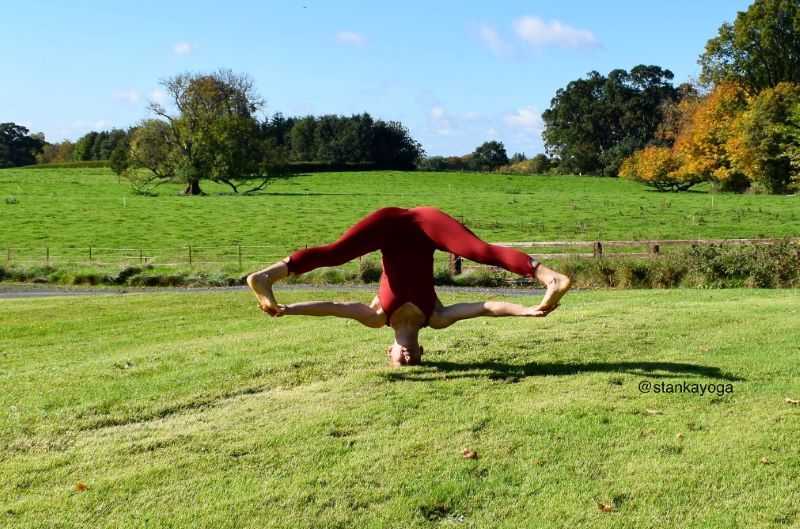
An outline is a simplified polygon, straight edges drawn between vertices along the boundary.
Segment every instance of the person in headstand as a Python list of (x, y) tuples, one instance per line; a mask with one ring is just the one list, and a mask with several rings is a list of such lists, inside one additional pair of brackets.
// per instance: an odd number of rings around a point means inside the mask
[[(394, 366), (419, 364), (424, 349), (418, 342), (419, 329), (426, 326), (439, 330), (461, 320), (483, 316), (500, 317), (504, 316), (543, 317), (559, 306), (560, 299), (570, 287), (570, 278), (545, 267), (523, 252), (486, 243), (455, 219), (440, 210), (430, 207), (403, 208), (386, 207), (369, 214), (349, 229), (336, 241), (327, 245), (301, 250), (263, 270), (250, 274), (246, 281), (257, 297), (261, 310), (274, 317), (293, 315), (318, 316), (333, 316), (353, 319), (371, 328), (392, 327), (395, 334), (394, 342), (386, 349), (389, 360)], [(443, 305), (436, 295), (433, 278), (434, 250), (448, 252), (482, 264), (496, 266), (526, 277), (533, 277), (545, 284), (547, 289), (539, 306), (529, 307), (512, 303), (492, 301)], [(302, 274), (321, 267), (339, 266), (358, 257), (379, 250), (382, 254), (382, 272), (378, 294), (371, 303), (312, 301), (285, 305), (277, 303), (272, 288), (275, 282), (288, 276)]]

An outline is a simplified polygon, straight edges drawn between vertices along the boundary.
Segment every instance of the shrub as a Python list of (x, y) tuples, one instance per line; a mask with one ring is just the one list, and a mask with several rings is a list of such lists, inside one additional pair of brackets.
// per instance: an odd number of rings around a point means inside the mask
[(458, 285), (477, 287), (495, 287), (503, 285), (505, 281), (505, 273), (501, 270), (489, 267), (480, 267), (473, 270), (469, 273), (459, 277), (456, 281)]
[(382, 273), (382, 267), (380, 263), (368, 258), (363, 258), (359, 264), (358, 279), (365, 283), (375, 283), (380, 280)]
[(449, 266), (437, 266), (434, 270), (434, 284), (438, 286), (451, 286), (456, 284)]

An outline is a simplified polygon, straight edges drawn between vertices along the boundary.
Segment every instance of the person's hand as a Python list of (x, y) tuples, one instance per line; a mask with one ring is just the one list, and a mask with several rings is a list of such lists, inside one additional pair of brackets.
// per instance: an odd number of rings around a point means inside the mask
[(277, 307), (271, 307), (267, 305), (259, 305), (259, 308), (270, 316), (273, 317), (279, 317), (283, 316), (286, 308), (286, 305), (281, 304), (277, 304)]
[(548, 307), (544, 307), (544, 308), (540, 305), (533, 308), (531, 312), (527, 315), (531, 317), (546, 317), (548, 314), (557, 309), (560, 304), (556, 304), (555, 306)]

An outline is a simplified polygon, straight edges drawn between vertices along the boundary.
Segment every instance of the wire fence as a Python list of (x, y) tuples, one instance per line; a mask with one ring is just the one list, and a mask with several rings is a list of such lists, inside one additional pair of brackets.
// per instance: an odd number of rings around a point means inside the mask
[[(31, 247), (6, 246), (5, 251), (5, 261), (7, 265), (19, 264), (53, 266), (62, 265), (126, 266), (137, 265), (152, 265), (174, 267), (207, 268), (234, 267), (242, 270), (269, 264), (285, 257), (297, 249), (312, 247), (317, 244), (303, 243), (290, 246), (280, 245), (253, 246), (249, 245), (226, 245), (220, 246), (192, 245), (173, 247), (143, 247), (113, 248), (89, 246), (85, 247), (57, 247), (53, 246)], [(795, 238), (674, 240), (616, 241), (562, 241), (500, 242), (494, 244), (521, 249), (536, 259), (560, 259), (572, 257), (656, 257), (673, 249), (688, 245), (695, 246), (711, 244), (773, 244), (786, 241), (800, 244), (800, 236)], [(437, 263), (450, 263), (451, 270), (462, 259), (444, 254), (437, 258)], [(376, 254), (369, 258), (378, 258)]]
[[(218, 246), (189, 245), (177, 247), (130, 247), (126, 248), (88, 247), (5, 247), (5, 264), (35, 264), (47, 266), (66, 265), (94, 265), (99, 266), (152, 265), (178, 267), (208, 267), (233, 266), (241, 268), (273, 262), (284, 257), (292, 251), (279, 246), (250, 246), (240, 245)], [(299, 248), (308, 247), (304, 245)]]

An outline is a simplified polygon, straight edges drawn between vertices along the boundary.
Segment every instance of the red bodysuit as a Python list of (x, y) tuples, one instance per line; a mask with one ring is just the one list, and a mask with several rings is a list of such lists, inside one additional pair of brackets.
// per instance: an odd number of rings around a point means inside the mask
[(337, 266), (363, 255), (381, 250), (383, 268), (378, 296), (389, 326), (392, 312), (409, 301), (417, 306), (426, 317), (425, 326), (435, 307), (436, 297), (433, 279), (433, 255), (435, 250), (445, 251), (484, 264), (497, 266), (524, 276), (532, 276), (535, 271), (531, 258), (523, 252), (486, 243), (452, 217), (432, 207), (420, 207), (409, 209), (386, 207), (369, 214), (345, 232), (341, 238), (330, 244), (298, 251), (290, 256), (288, 267), (290, 274), (301, 274), (320, 267)]

